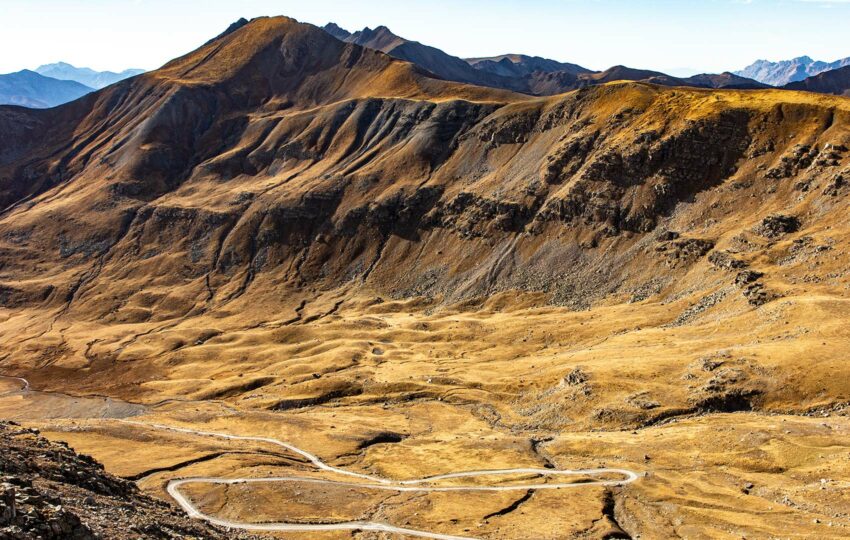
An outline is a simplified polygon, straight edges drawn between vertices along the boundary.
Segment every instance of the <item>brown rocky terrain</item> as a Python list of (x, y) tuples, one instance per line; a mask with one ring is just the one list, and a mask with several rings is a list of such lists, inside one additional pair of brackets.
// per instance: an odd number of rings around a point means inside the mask
[(88, 456), (77, 454), (64, 443), (54, 443), (40, 436), (38, 430), (3, 421), (0, 425), (0, 532), (0, 538), (12, 540), (42, 539), (46, 540), (145, 539), (249, 539), (253, 537), (216, 528), (186, 517), (175, 508), (141, 493), (134, 483), (111, 475), (103, 470), (103, 466)]
[[(416, 66), (285, 18), (262, 18), (235, 27), (200, 49), (151, 72), (56, 109), (39, 111), (0, 106), (0, 373), (27, 378), (33, 389), (20, 392), (14, 383), (0, 401), (0, 416), (32, 425), (103, 462), (108, 470), (163, 498), (170, 478), (189, 476), (236, 478), (321, 474), (300, 457), (257, 443), (163, 430), (155, 424), (288, 441), (338, 467), (399, 480), (457, 471), (538, 466), (571, 469), (621, 467), (641, 474), (631, 485), (474, 494), (433, 492), (384, 494), (363, 488), (319, 489), (303, 483), (195, 485), (185, 491), (206, 513), (242, 523), (370, 520), (442, 534), (481, 538), (693, 538), (846, 537), (850, 524), (845, 479), (848, 465), (848, 297), (850, 102), (845, 97), (776, 90), (709, 90), (610, 80), (561, 95), (538, 97), (441, 80)], [(386, 537), (390, 533), (331, 531), (315, 537)]]

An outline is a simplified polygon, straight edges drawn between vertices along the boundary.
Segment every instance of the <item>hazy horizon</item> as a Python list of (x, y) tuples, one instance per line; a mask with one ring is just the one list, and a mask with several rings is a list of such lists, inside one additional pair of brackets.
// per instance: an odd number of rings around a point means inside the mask
[[(672, 0), (631, 1), (619, 0), (535, 0), (524, 2), (473, 0), (460, 5), (442, 0), (425, 4), (408, 1), (367, 0), (354, 5), (336, 0), (316, 0), (307, 4), (290, 0), (197, 1), (193, 0), (134, 0), (117, 3), (103, 0), (0, 0), (0, 12), (5, 22), (0, 33), (0, 47), (17, 52), (0, 59), (0, 74), (61, 61), (101, 71), (120, 71), (130, 68), (155, 69), (173, 58), (195, 49), (240, 17), (285, 15), (320, 26), (332, 21), (349, 30), (385, 25), (398, 35), (439, 48), (454, 56), (469, 57), (516, 53), (545, 57), (600, 70), (619, 64), (677, 74), (739, 70), (759, 59), (778, 61), (806, 55), (818, 60), (831, 61), (850, 56), (850, 44), (846, 40), (846, 21), (850, 19), (850, 0), (700, 0), (686, 4)], [(800, 23), (815, 18), (818, 24)]]

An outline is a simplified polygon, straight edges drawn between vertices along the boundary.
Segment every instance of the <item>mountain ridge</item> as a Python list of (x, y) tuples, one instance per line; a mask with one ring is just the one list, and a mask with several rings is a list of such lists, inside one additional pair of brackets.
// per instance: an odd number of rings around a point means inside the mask
[(566, 63), (540, 57), (521, 54), (505, 54), (492, 57), (468, 58), (464, 60), (477, 69), (502, 75), (519, 76), (530, 75), (535, 72), (552, 73), (557, 72), (566, 72), (575, 75), (594, 72), (576, 64)]
[(89, 68), (79, 68), (64, 62), (58, 62), (56, 63), (41, 65), (33, 71), (45, 76), (60, 80), (69, 80), (74, 81), (94, 89), (100, 89), (119, 81), (145, 72), (141, 69), (128, 69), (124, 70), (119, 73), (108, 71), (96, 71)]
[(322, 29), (339, 39), (384, 52), (392, 56), (411, 62), (444, 79), (497, 88), (534, 95), (556, 95), (586, 86), (621, 80), (641, 81), (670, 86), (690, 86), (712, 88), (758, 89), (765, 86), (757, 82), (728, 73), (716, 75), (705, 74), (684, 78), (679, 78), (655, 71), (616, 66), (597, 72), (575, 64), (566, 63), (544, 58), (519, 54), (509, 54), (487, 57), (463, 59), (449, 55), (439, 49), (400, 37), (385, 26), (379, 26), (374, 29), (368, 28), (352, 33), (330, 22)]
[(30, 70), (24, 70), (14, 73), (0, 75), (0, 105), (15, 105), (32, 108), (47, 108), (54, 107), (79, 98), (95, 90), (74, 81), (66, 81), (47, 77)]
[[(666, 89), (643, 83), (609, 83), (550, 98), (536, 98), (438, 80), (413, 65), (355, 45), (343, 43), (309, 25), (281, 18), (259, 19), (151, 73), (117, 84), (56, 112), (74, 120), (49, 122), (53, 135), (18, 136), (0, 165), (3, 207), (34, 199), (73, 177), (88, 188), (93, 205), (115, 205), (110, 222), (104, 215), (82, 227), (56, 234), (47, 244), (71, 254), (118, 242), (104, 227), (119, 231), (140, 226), (139, 206), (164, 198), (173, 204), (197, 206), (181, 195), (184, 183), (204, 185), (209, 177), (248, 178), (295, 166), (302, 189), (318, 189), (317, 200), (265, 202), (275, 209), (270, 216), (252, 203), (237, 232), (231, 232), (220, 256), (215, 267), (243, 266), (245, 255), (238, 246), (266, 222), (276, 232), (259, 243), (287, 260), (292, 254), (274, 239), (289, 213), (315, 215), (308, 230), (327, 222), (343, 230), (362, 230), (364, 243), (374, 234), (406, 237), (405, 228), (443, 234), (453, 231), (484, 237), (557, 227), (557, 223), (585, 222), (586, 234), (644, 234), (654, 229), (672, 207), (727, 175), (748, 138), (745, 117), (768, 115), (776, 98), (822, 115), (837, 104), (824, 97), (805, 97), (781, 92), (712, 94), (705, 90)], [(700, 129), (714, 134), (728, 146), (713, 146), (715, 165), (691, 184), (678, 184), (656, 171), (685, 167), (659, 148), (691, 148)], [(700, 124), (678, 123), (660, 134), (648, 126), (618, 135), (620, 118), (639, 123), (644, 114), (623, 111), (650, 109), (660, 117), (674, 95), (688, 96), (681, 114), (703, 118)], [(323, 177), (388, 178), (403, 170), (408, 181), (426, 182), (413, 191), (381, 182), (362, 194), (347, 188), (349, 181), (324, 183)], [(525, 188), (525, 176), (503, 152), (514, 145), (528, 155), (522, 158), (540, 178)], [(580, 126), (602, 111), (612, 122), (606, 137)], [(60, 159), (54, 155), (68, 133), (78, 133), (80, 147)], [(473, 194), (453, 182), (478, 167)], [(552, 126), (573, 126), (576, 133), (559, 143)], [(730, 109), (716, 113), (702, 102), (710, 96)], [(627, 158), (618, 158), (620, 136), (631, 141)], [(95, 245), (78, 236), (80, 230), (99, 231)], [(478, 286), (474, 280), (456, 284), (454, 295)], [(43, 183), (22, 183), (19, 179), (39, 171)], [(317, 244), (307, 262), (330, 256)], [(122, 140), (107, 151), (89, 141)], [(342, 252), (339, 265), (355, 264), (352, 253)], [(22, 170), (16, 156), (32, 155), (30, 163)], [(380, 264), (370, 272), (376, 280), (383, 272)], [(319, 202), (332, 199), (332, 213)], [(654, 187), (656, 182), (674, 182), (664, 189)], [(77, 221), (90, 213), (77, 208)], [(26, 220), (36, 219), (40, 212), (30, 211)], [(635, 174), (642, 182), (626, 181)]]
[(850, 62), (847, 66), (822, 72), (816, 75), (807, 78), (801, 81), (793, 82), (786, 85), (783, 88), (791, 90), (801, 90), (822, 93), (846, 96), (850, 97)]

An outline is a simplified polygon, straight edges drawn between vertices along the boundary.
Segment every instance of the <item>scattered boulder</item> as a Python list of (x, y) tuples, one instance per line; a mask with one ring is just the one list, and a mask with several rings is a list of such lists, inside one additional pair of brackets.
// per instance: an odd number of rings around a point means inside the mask
[(577, 367), (565, 376), (563, 380), (566, 385), (571, 386), (578, 386), (584, 383), (588, 380), (588, 376), (581, 369)]
[(676, 266), (680, 264), (685, 264), (692, 263), (704, 256), (714, 248), (715, 243), (711, 240), (696, 238), (677, 238), (673, 240), (664, 242), (655, 248), (657, 252), (664, 253), (668, 260), (669, 264)]
[(768, 291), (763, 283), (760, 281), (764, 275), (763, 273), (751, 270), (745, 270), (736, 275), (735, 283), (739, 288), (743, 289), (743, 294), (751, 305), (758, 307), (776, 298), (777, 295)]
[(839, 195), (844, 189), (848, 183), (843, 174), (838, 174), (834, 175), (824, 189), (823, 193), (828, 196), (834, 197)]
[(626, 398), (626, 403), (643, 410), (651, 410), (660, 407), (660, 402), (650, 399), (648, 392), (639, 392), (639, 393), (631, 395)]
[(753, 283), (762, 278), (764, 275), (763, 273), (751, 270), (747, 270), (740, 272), (736, 275), (735, 284), (739, 286), (745, 286), (751, 283)]
[(778, 164), (769, 170), (766, 174), (767, 178), (778, 180), (794, 176), (802, 170), (808, 168), (819, 154), (818, 148), (807, 145), (797, 144), (787, 153), (781, 157)]
[(764, 218), (760, 224), (753, 231), (769, 239), (774, 239), (784, 235), (798, 231), (800, 227), (800, 221), (796, 217), (786, 215), (774, 214)]
[(736, 258), (728, 251), (715, 250), (710, 253), (708, 257), (708, 261), (717, 268), (729, 270), (745, 268), (748, 264), (746, 262)]

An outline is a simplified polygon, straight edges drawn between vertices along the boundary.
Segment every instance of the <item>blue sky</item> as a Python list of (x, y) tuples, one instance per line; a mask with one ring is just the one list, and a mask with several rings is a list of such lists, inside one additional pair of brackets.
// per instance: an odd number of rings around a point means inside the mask
[(426, 0), (0, 0), (0, 74), (59, 60), (100, 69), (120, 70), (128, 67), (155, 68), (174, 57), (194, 49), (240, 17), (285, 14), (317, 25), (333, 21), (350, 30), (385, 25), (397, 34), (432, 45), (458, 56), (482, 56), (512, 52), (539, 55), (600, 70), (615, 64), (670, 71), (685, 67), (698, 71), (736, 70), (760, 58), (776, 60), (805, 55), (830, 61), (850, 55), (850, 0)]

